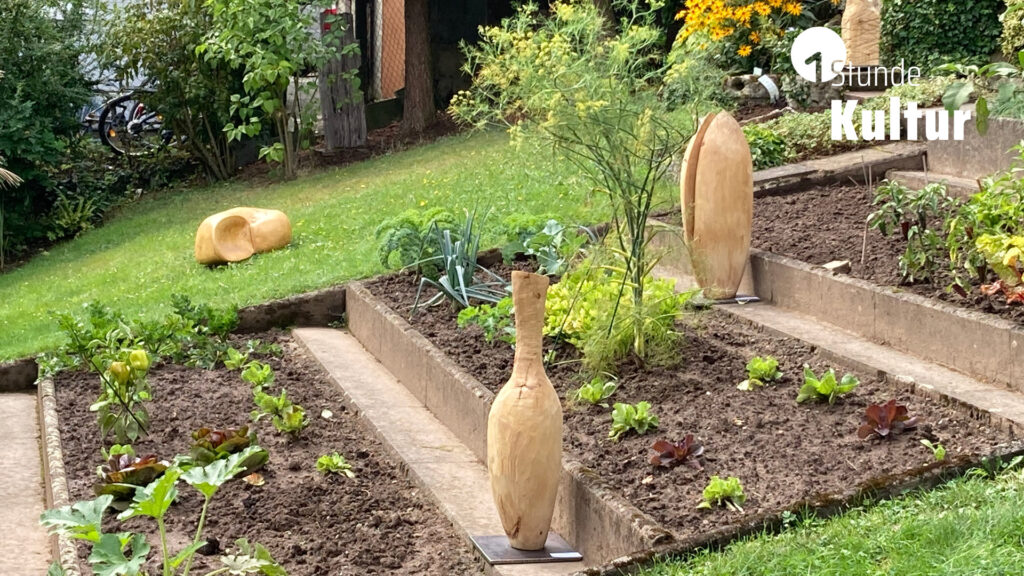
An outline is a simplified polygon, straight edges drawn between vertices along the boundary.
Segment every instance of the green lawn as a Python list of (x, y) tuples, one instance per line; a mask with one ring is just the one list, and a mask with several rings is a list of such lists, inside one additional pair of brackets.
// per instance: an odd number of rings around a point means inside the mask
[[(0, 359), (16, 358), (51, 348), (61, 342), (49, 312), (80, 309), (85, 302), (98, 301), (132, 314), (156, 315), (167, 311), (170, 293), (189, 294), (195, 301), (247, 305), (382, 272), (372, 231), (382, 219), (413, 207), (439, 206), (453, 210), (492, 209), (491, 224), (512, 213), (551, 214), (571, 222), (597, 222), (607, 218), (607, 200), (591, 194), (568, 165), (552, 163), (550, 150), (516, 150), (502, 133), (454, 136), (404, 152), (307, 176), (288, 183), (265, 185), (235, 182), (183, 191), (158, 194), (127, 207), (103, 226), (59, 246), (0, 279)], [(196, 264), (192, 255), (195, 229), (207, 215), (230, 207), (246, 205), (280, 209), (288, 213), (294, 229), (291, 247), (213, 270)]]
[(959, 479), (937, 490), (881, 503), (866, 509), (857, 509), (831, 520), (812, 520), (776, 536), (752, 537), (732, 545), (720, 553), (703, 553), (687, 561), (667, 562), (643, 572), (640, 576), (770, 576), (793, 575), (826, 576), (972, 576), (1021, 574), (1024, 563), (1024, 508), (1020, 504), (1024, 496), (1024, 472), (1005, 473), (996, 481), (974, 478)]

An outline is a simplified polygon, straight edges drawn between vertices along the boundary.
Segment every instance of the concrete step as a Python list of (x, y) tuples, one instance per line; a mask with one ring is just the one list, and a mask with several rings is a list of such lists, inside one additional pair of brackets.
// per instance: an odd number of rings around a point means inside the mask
[(34, 391), (8, 392), (0, 394), (0, 482), (0, 526), (3, 530), (0, 536), (0, 575), (46, 575), (51, 555), (50, 541), (38, 519), (44, 508), (44, 493), (37, 407)]
[[(411, 478), (429, 494), (471, 547), (470, 536), (504, 534), (492, 497), (486, 466), (405, 387), (346, 331), (322, 328), (299, 328), (292, 331), (294, 337), (327, 372), (379, 438), (404, 462)], [(574, 573), (584, 568), (584, 562), (488, 566), (489, 573), (498, 576), (556, 576)]]
[(918, 190), (933, 182), (945, 182), (949, 194), (956, 197), (966, 198), (978, 192), (980, 188), (977, 180), (938, 173), (920, 171), (890, 170), (886, 175), (887, 179), (898, 181), (911, 189)]
[(719, 309), (743, 321), (766, 328), (782, 335), (803, 341), (818, 348), (822, 353), (855, 370), (876, 375), (899, 383), (913, 383), (917, 389), (929, 395), (972, 407), (995, 416), (992, 424), (1024, 429), (1024, 395), (997, 385), (984, 383), (952, 370), (870, 341), (837, 327), (798, 312), (762, 303), (740, 305), (721, 305)]

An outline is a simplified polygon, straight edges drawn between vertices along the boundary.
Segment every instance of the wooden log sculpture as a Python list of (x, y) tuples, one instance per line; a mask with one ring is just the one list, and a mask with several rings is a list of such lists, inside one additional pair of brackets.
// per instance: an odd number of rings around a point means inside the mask
[(213, 265), (244, 260), (256, 253), (268, 252), (288, 245), (291, 240), (291, 226), (288, 218), (282, 211), (265, 209), (240, 207), (214, 214), (203, 221), (197, 230), (194, 251), (196, 260), (202, 264)]
[(513, 548), (524, 550), (539, 550), (544, 548), (552, 518), (561, 470), (562, 436), (562, 411), (558, 396), (544, 371), (542, 345), (546, 293), (549, 281), (545, 276), (516, 271), (512, 275), (516, 333), (515, 359), (511, 377), (495, 397), (488, 419), (488, 465), (494, 499), (505, 531)]
[(685, 152), (681, 174), (681, 194), (685, 240), (696, 280), (707, 298), (716, 299), (734, 298), (748, 262), (751, 236), (753, 201), (753, 166), (748, 143), (740, 126), (729, 113), (719, 112), (705, 117)]
[(847, 49), (847, 59), (849, 64), (856, 67), (869, 66), (877, 66), (880, 62), (880, 30), (881, 26), (880, 5), (880, 0), (847, 0), (842, 19), (842, 31), (841, 35)]

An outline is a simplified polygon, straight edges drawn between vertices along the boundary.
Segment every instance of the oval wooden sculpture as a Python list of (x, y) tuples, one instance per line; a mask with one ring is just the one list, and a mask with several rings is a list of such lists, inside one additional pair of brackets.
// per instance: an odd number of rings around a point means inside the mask
[(867, 66), (877, 66), (880, 61), (880, 31), (881, 25), (880, 6), (878, 0), (847, 0), (841, 23), (842, 37), (847, 49), (847, 59), (849, 64), (856, 67)]
[(196, 260), (207, 265), (241, 261), (257, 253), (262, 253), (286, 246), (291, 241), (291, 228), (289, 220), (283, 212), (276, 210), (243, 207), (228, 210), (211, 216), (204, 220), (197, 231), (194, 251)]
[(539, 550), (544, 548), (552, 518), (561, 470), (562, 436), (562, 409), (558, 396), (546, 375), (543, 365), (542, 338), (548, 277), (516, 271), (512, 275), (513, 298), (515, 310), (516, 348), (512, 375), (496, 396), (489, 413), (487, 459), (494, 499), (505, 531), (513, 548), (524, 550)]
[(748, 143), (740, 126), (730, 114), (721, 112), (705, 116), (685, 153), (680, 181), (685, 239), (696, 281), (708, 299), (724, 299), (734, 297), (742, 279), (749, 256), (753, 205), (753, 166)]

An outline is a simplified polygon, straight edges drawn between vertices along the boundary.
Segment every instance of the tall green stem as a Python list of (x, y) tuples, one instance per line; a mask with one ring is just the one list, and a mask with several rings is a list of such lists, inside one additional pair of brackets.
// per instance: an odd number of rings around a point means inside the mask
[(165, 525), (162, 517), (158, 517), (157, 520), (159, 533), (161, 541), (163, 568), (163, 572), (164, 576), (173, 576), (173, 574), (170, 567)]
[[(204, 525), (208, 507), (211, 499), (210, 497), (205, 497), (204, 505), (203, 505), (197, 528), (192, 545), (194, 547), (198, 544)], [(187, 576), (189, 574), (191, 565), (194, 557), (194, 553), (189, 556), (184, 569), (183, 576)]]

